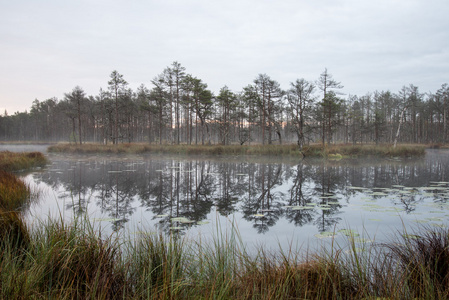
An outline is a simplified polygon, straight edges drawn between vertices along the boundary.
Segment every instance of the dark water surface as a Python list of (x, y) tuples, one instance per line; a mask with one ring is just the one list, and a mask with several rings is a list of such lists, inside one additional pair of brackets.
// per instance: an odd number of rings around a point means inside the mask
[(46, 154), (51, 162), (45, 169), (34, 171), (23, 178), (41, 192), (41, 199), (32, 205), (26, 214), (30, 223), (45, 219), (49, 216), (70, 220), (75, 216), (88, 216), (93, 223), (108, 234), (118, 233), (127, 237), (162, 231), (168, 234), (173, 232), (194, 239), (207, 239), (217, 235), (217, 231), (228, 232), (231, 224), (235, 225), (242, 239), (249, 247), (263, 245), (269, 249), (308, 248), (319, 242), (331, 240), (330, 236), (335, 236), (335, 240), (343, 240), (349, 234), (365, 239), (387, 239), (399, 230), (414, 228), (421, 224), (428, 226), (446, 227), (449, 214), (449, 150), (428, 150), (425, 158), (400, 160), (370, 159), (333, 161), (240, 157), (191, 157), (148, 155), (88, 155)]

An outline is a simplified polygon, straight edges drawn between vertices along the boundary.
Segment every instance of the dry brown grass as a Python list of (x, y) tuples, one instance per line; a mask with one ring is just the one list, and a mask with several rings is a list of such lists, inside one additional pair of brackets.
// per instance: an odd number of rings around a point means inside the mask
[(30, 189), (23, 181), (12, 174), (4, 171), (0, 171), (0, 208), (6, 211), (18, 210), (29, 199), (30, 195)]
[(42, 153), (38, 152), (26, 152), (20, 153), (5, 151), (0, 151), (0, 170), (7, 171), (9, 172), (29, 169), (34, 167), (46, 165), (47, 161), (45, 157)]

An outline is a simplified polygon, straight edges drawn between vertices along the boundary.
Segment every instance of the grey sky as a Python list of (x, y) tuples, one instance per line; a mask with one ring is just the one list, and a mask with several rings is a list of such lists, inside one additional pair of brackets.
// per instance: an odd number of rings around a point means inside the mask
[(228, 0), (224, 1), (202, 0), (120, 0), (94, 1), (84, 0), (70, 1), (50, 0), (44, 1), (0, 0), (0, 115), (6, 109), (9, 114), (30, 109), (33, 99), (45, 100), (54, 97), (60, 98), (79, 84), (89, 95), (97, 95), (100, 88), (106, 88), (110, 73), (115, 69), (124, 76), (134, 90), (141, 84), (151, 87), (150, 81), (174, 61), (180, 62), (188, 73), (203, 80), (215, 94), (225, 85), (237, 93), (252, 82), (259, 73), (265, 73), (287, 90), (289, 83), (299, 78), (315, 81), (326, 66), (332, 76), (344, 85), (343, 93), (361, 95), (378, 90), (398, 91), (403, 85), (414, 84), (423, 92), (435, 91), (444, 83), (449, 83), (449, 1), (445, 0), (307, 0)]

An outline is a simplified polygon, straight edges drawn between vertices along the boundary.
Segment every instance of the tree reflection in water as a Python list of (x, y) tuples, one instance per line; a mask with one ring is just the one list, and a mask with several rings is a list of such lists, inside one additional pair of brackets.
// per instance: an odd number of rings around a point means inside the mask
[[(291, 160), (249, 161), (247, 157), (242, 159), (224, 158), (198, 158), (150, 156), (117, 157), (111, 156), (72, 156), (65, 158), (50, 156), (52, 163), (47, 170), (33, 174), (35, 182), (50, 185), (67, 204), (65, 208), (77, 215), (89, 214), (98, 210), (109, 219), (114, 230), (119, 230), (133, 218), (146, 218), (141, 221), (155, 226), (168, 233), (175, 228), (189, 228), (209, 219), (214, 211), (221, 216), (238, 216), (253, 227), (256, 233), (264, 234), (281, 221), (286, 221), (294, 227), (313, 226), (320, 232), (332, 230), (345, 216), (345, 208), (358, 192), (348, 188), (352, 186), (384, 189), (396, 184), (419, 187), (428, 185), (430, 181), (443, 181), (448, 173), (448, 163), (445, 158), (429, 157), (417, 161), (407, 160), (402, 162), (381, 160), (375, 162), (361, 161), (345, 161), (337, 162), (317, 160), (295, 161)], [(390, 202), (409, 214), (416, 209), (416, 204), (424, 200), (418, 194), (404, 194)], [(445, 197), (436, 193), (434, 201), (445, 202)], [(141, 214), (133, 216), (138, 209)]]

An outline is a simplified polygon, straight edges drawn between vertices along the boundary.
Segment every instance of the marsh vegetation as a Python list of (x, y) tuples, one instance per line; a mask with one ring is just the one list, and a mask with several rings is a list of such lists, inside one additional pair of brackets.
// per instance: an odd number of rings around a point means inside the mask
[(209, 155), (245, 155), (287, 156), (300, 158), (309, 157), (336, 158), (351, 157), (417, 157), (425, 155), (426, 146), (422, 145), (400, 145), (396, 147), (392, 145), (332, 145), (328, 146), (316, 145), (305, 146), (300, 150), (297, 145), (292, 144), (288, 145), (254, 145), (250, 146), (244, 145), (172, 145), (142, 144), (144, 143), (130, 144), (107, 145), (101, 144), (80, 144), (61, 143), (49, 146), (48, 151), (56, 153), (87, 153), (91, 154), (100, 153), (131, 154), (153, 153), (166, 154)]

